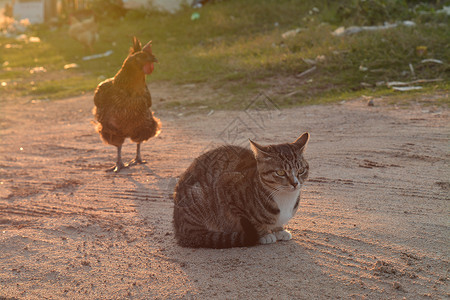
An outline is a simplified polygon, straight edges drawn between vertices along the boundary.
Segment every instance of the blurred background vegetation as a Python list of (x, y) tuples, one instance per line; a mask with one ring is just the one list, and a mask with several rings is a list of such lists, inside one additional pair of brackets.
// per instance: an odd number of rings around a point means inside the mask
[[(284, 106), (335, 101), (364, 94), (385, 95), (396, 93), (386, 84), (392, 81), (410, 82), (425, 79), (438, 80), (428, 83), (420, 83), (423, 89), (412, 93), (431, 93), (448, 91), (450, 44), (449, 16), (445, 9), (450, 1), (362, 0), (245, 0), (210, 1), (201, 8), (186, 7), (173, 14), (150, 9), (125, 10), (117, 0), (92, 0), (87, 7), (94, 16), (98, 27), (99, 40), (94, 44), (92, 53), (68, 35), (69, 14), (62, 14), (58, 20), (49, 24), (30, 26), (25, 33), (27, 37), (39, 37), (40, 42), (33, 43), (26, 37), (20, 40), (4, 31), (0, 36), (0, 93), (13, 97), (25, 96), (35, 99), (51, 99), (68, 97), (93, 92), (98, 83), (116, 73), (127, 55), (133, 36), (137, 36), (143, 43), (153, 39), (153, 52), (159, 61), (154, 72), (147, 80), (153, 84), (169, 82), (176, 89), (185, 84), (207, 85), (217, 90), (217, 97), (206, 104), (218, 108), (237, 108), (244, 97), (251, 97), (260, 91), (269, 91)], [(379, 30), (366, 30), (352, 34), (332, 35), (338, 27), (365, 26), (382, 26), (386, 24), (400, 24), (394, 28)], [(108, 51), (113, 50), (112, 55), (90, 60), (83, 60), (84, 56)], [(186, 104), (202, 106), (206, 103), (193, 102), (185, 98)], [(70, 64), (76, 64), (76, 68), (63, 68)], [(39, 72), (39, 67), (45, 68), (46, 72)], [(403, 25), (402, 21), (412, 21)]]

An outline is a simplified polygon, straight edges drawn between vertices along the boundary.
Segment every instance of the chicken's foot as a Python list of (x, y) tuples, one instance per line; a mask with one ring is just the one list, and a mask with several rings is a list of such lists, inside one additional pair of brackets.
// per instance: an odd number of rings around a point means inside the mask
[(140, 147), (141, 143), (138, 143), (137, 145), (136, 158), (129, 162), (126, 166), (132, 166), (138, 164), (146, 164), (146, 161), (142, 160), (140, 151)]
[(127, 166), (129, 165), (124, 165), (122, 161), (121, 154), (121, 152), (122, 146), (118, 146), (117, 149), (117, 161), (115, 165), (111, 168), (107, 169), (106, 172), (111, 172), (118, 173), (121, 169), (129, 167)]

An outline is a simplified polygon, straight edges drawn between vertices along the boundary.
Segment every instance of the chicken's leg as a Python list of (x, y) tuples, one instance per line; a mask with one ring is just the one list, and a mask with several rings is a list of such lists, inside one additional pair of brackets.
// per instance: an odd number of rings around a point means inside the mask
[(145, 164), (146, 162), (147, 161), (143, 161), (141, 157), (140, 148), (141, 143), (137, 143), (136, 158), (131, 161), (131, 162), (127, 164), (127, 166), (131, 166), (137, 164)]
[(112, 171), (116, 173), (117, 173), (123, 168), (128, 167), (124, 165), (122, 161), (121, 154), (122, 145), (118, 146), (117, 147), (117, 160), (116, 165), (109, 169), (107, 169), (107, 172), (111, 172)]

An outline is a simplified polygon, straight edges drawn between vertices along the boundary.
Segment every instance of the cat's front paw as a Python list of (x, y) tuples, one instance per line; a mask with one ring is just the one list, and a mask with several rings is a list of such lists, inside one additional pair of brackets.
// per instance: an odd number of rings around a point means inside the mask
[(293, 238), (290, 232), (285, 230), (281, 230), (274, 233), (275, 236), (277, 240), (286, 241), (287, 241)]
[(275, 243), (277, 240), (276, 236), (272, 233), (270, 233), (264, 236), (259, 239), (260, 244), (268, 244)]

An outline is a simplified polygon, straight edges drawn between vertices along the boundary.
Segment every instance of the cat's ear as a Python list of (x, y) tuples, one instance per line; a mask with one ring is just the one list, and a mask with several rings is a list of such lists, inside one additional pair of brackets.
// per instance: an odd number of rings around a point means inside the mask
[(270, 154), (268, 151), (267, 147), (263, 146), (260, 145), (256, 143), (249, 139), (252, 151), (253, 151), (255, 157), (262, 156), (269, 156)]
[(302, 152), (303, 152), (309, 140), (310, 135), (309, 134), (308, 132), (304, 132), (295, 142), (292, 143)]

